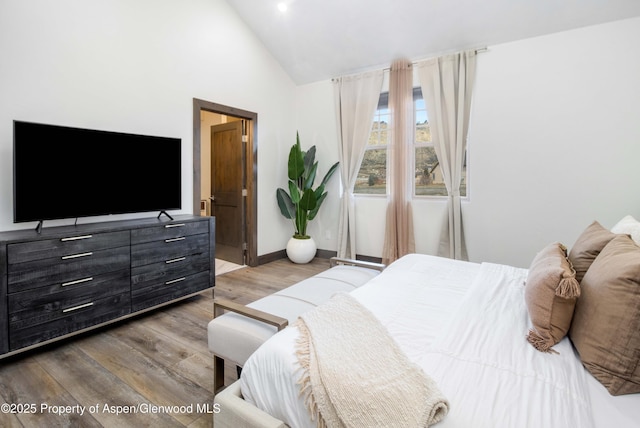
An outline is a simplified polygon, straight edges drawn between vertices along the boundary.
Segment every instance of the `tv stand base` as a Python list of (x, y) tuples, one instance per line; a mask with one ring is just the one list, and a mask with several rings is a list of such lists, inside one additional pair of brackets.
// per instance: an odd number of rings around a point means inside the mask
[(167, 211), (161, 210), (157, 218), (159, 219), (163, 214), (169, 218), (171, 220), (173, 220), (173, 217), (166, 212)]

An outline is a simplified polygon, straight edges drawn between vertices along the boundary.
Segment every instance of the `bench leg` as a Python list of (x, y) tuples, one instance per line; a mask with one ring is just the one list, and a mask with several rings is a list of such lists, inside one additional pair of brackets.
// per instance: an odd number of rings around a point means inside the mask
[(214, 377), (214, 393), (217, 393), (224, 385), (224, 359), (214, 355), (214, 363), (213, 367)]

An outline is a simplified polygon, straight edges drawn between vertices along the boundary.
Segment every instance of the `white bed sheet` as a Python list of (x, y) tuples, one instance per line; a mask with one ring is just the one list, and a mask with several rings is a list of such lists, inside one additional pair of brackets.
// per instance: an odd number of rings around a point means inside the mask
[[(583, 428), (613, 426), (617, 428), (636, 427), (640, 408), (640, 394), (612, 398), (583, 368), (576, 356), (570, 342), (566, 339), (555, 347), (559, 354), (541, 354), (528, 344), (525, 338), (529, 323), (524, 304), (522, 283), (526, 277), (526, 270), (500, 265), (470, 263), (422, 255), (408, 255), (397, 261), (363, 287), (352, 292), (353, 296), (376, 315), (410, 359), (422, 367), (437, 383), (450, 402), (450, 413), (437, 427), (552, 427), (579, 426)], [(243, 398), (292, 427), (315, 427), (299, 395), (297, 362), (293, 350), (298, 331), (295, 327), (289, 327), (266, 342), (245, 364), (240, 382)]]

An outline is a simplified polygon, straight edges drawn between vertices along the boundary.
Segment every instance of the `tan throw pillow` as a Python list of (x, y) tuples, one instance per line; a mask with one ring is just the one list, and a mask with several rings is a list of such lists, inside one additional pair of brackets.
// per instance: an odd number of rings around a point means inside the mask
[(576, 279), (580, 282), (591, 265), (600, 252), (616, 235), (601, 225), (596, 221), (589, 225), (578, 238), (569, 253), (569, 258), (576, 272)]
[(569, 335), (580, 356), (582, 363), (591, 374), (606, 387), (612, 395), (619, 395), (640, 392), (640, 249), (628, 235), (617, 235), (602, 251), (593, 263), (584, 277), (581, 286), (582, 294), (576, 305), (573, 321)]
[(549, 245), (537, 254), (530, 266), (525, 286), (525, 301), (533, 327), (529, 332), (527, 339), (537, 350), (544, 352), (552, 351), (551, 347), (564, 338), (569, 330), (574, 310), (576, 299), (580, 294), (579, 284), (575, 277), (575, 273), (566, 255), (566, 248), (560, 242)]

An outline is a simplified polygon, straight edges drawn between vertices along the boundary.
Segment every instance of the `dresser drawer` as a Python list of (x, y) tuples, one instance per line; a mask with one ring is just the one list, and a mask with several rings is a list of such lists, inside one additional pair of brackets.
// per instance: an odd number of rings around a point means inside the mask
[(176, 238), (200, 234), (209, 234), (209, 221), (198, 221), (196, 222), (183, 222), (185, 223), (176, 222), (160, 226), (156, 226), (139, 229), (135, 229), (131, 231), (131, 245), (157, 241), (162, 241), (168, 239)]
[(210, 288), (210, 279), (209, 272), (205, 271), (189, 276), (180, 279), (174, 282), (167, 284), (160, 282), (152, 286), (141, 289), (132, 290), (131, 296), (132, 300), (132, 310), (137, 311), (167, 302)]
[(157, 241), (134, 245), (131, 248), (131, 266), (134, 267), (161, 262), (165, 262), (168, 264), (178, 261), (184, 257), (189, 255), (202, 254), (208, 254), (209, 250), (209, 234), (200, 234), (183, 237), (167, 238), (161, 241)]
[(128, 269), (130, 265), (130, 247), (120, 247), (112, 249), (86, 252), (68, 256), (64, 256), (8, 265), (8, 289), (9, 293), (17, 292), (49, 285), (61, 284), (104, 273)]
[(66, 308), (67, 312), (59, 311), (58, 317), (41, 324), (34, 324), (21, 328), (16, 325), (9, 325), (9, 345), (10, 351), (42, 342), (115, 319), (130, 313), (130, 292), (85, 302), (74, 307)]
[(8, 265), (12, 264), (44, 259), (67, 256), (118, 247), (129, 246), (130, 242), (130, 235), (129, 231), (114, 232), (91, 234), (82, 234), (66, 236), (61, 238), (12, 244), (8, 245)]
[(209, 271), (209, 267), (210, 263), (208, 253), (201, 253), (203, 254), (185, 256), (172, 263), (160, 262), (132, 268), (131, 275), (131, 289), (136, 290), (167, 283), (173, 281), (177, 281), (184, 277), (203, 271)]
[(64, 284), (58, 284), (8, 295), (8, 309), (10, 326), (19, 329), (53, 320), (60, 317), (60, 314), (69, 312), (67, 309), (93, 301), (120, 294), (130, 292), (130, 271), (128, 269), (81, 279)]

